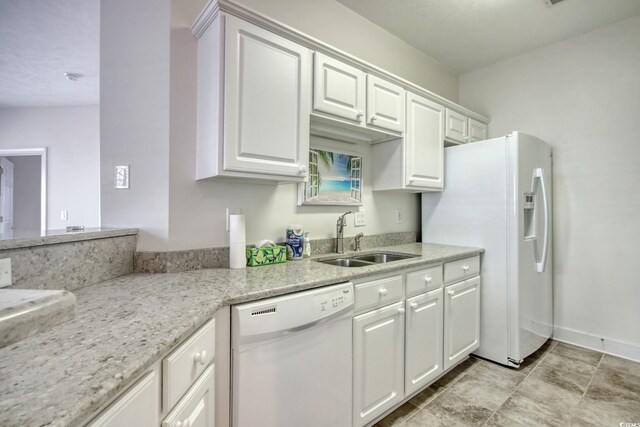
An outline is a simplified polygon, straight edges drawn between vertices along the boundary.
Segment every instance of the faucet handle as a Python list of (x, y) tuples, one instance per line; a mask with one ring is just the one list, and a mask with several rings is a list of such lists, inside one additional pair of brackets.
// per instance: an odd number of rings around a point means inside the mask
[(349, 211), (339, 216), (338, 220), (338, 224), (342, 226), (346, 226), (347, 225), (345, 216), (352, 213), (352, 211)]

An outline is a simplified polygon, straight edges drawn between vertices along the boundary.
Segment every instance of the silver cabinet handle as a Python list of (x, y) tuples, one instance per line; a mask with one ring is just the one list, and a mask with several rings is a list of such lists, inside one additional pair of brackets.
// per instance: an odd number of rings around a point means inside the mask
[(387, 289), (383, 288), (382, 287), (379, 291), (379, 295), (382, 297), (385, 297), (386, 296), (388, 292)]
[(426, 276), (425, 279), (425, 284), (429, 285), (432, 281), (432, 278), (430, 276)]
[(455, 295), (455, 290), (448, 290), (447, 293), (452, 296)]
[(307, 166), (305, 165), (303, 165), (299, 167), (299, 173), (302, 174), (306, 173), (307, 171)]
[(370, 121), (371, 122), (373, 123), (376, 119), (377, 121), (377, 117), (375, 114), (371, 116)]
[(414, 309), (414, 310), (418, 308), (419, 304), (416, 302), (411, 302), (410, 305), (411, 308)]
[(469, 270), (469, 266), (467, 265), (463, 265), (462, 269), (466, 272)]
[(405, 313), (405, 309), (401, 307), (402, 308), (398, 308), (397, 310), (399, 314), (403, 315)]
[(362, 118), (364, 115), (362, 111), (358, 111), (357, 115), (356, 117), (359, 122), (362, 122)]

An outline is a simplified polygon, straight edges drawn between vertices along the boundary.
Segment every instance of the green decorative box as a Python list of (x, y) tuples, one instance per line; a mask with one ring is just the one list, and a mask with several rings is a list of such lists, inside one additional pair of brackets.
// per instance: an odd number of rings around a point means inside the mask
[(246, 250), (247, 266), (252, 267), (257, 266), (278, 264), (286, 262), (287, 256), (287, 251), (285, 246), (272, 246), (274, 247), (256, 248), (247, 248)]

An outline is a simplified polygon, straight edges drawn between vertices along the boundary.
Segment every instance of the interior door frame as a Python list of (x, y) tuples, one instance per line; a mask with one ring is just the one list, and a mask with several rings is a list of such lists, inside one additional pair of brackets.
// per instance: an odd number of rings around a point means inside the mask
[(25, 156), (40, 156), (41, 160), (41, 232), (45, 232), (47, 229), (47, 147), (42, 148), (30, 148), (8, 149), (0, 149), (0, 157)]

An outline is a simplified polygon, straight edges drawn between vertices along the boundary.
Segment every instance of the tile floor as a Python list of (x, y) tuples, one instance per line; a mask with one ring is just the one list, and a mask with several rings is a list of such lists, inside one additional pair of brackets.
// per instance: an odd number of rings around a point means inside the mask
[(594, 351), (549, 340), (543, 347), (527, 359), (521, 368), (516, 370), (473, 357), (463, 363), (379, 422), (375, 427), (462, 426), (476, 425), (497, 426), (607, 426), (640, 427), (640, 364)]

